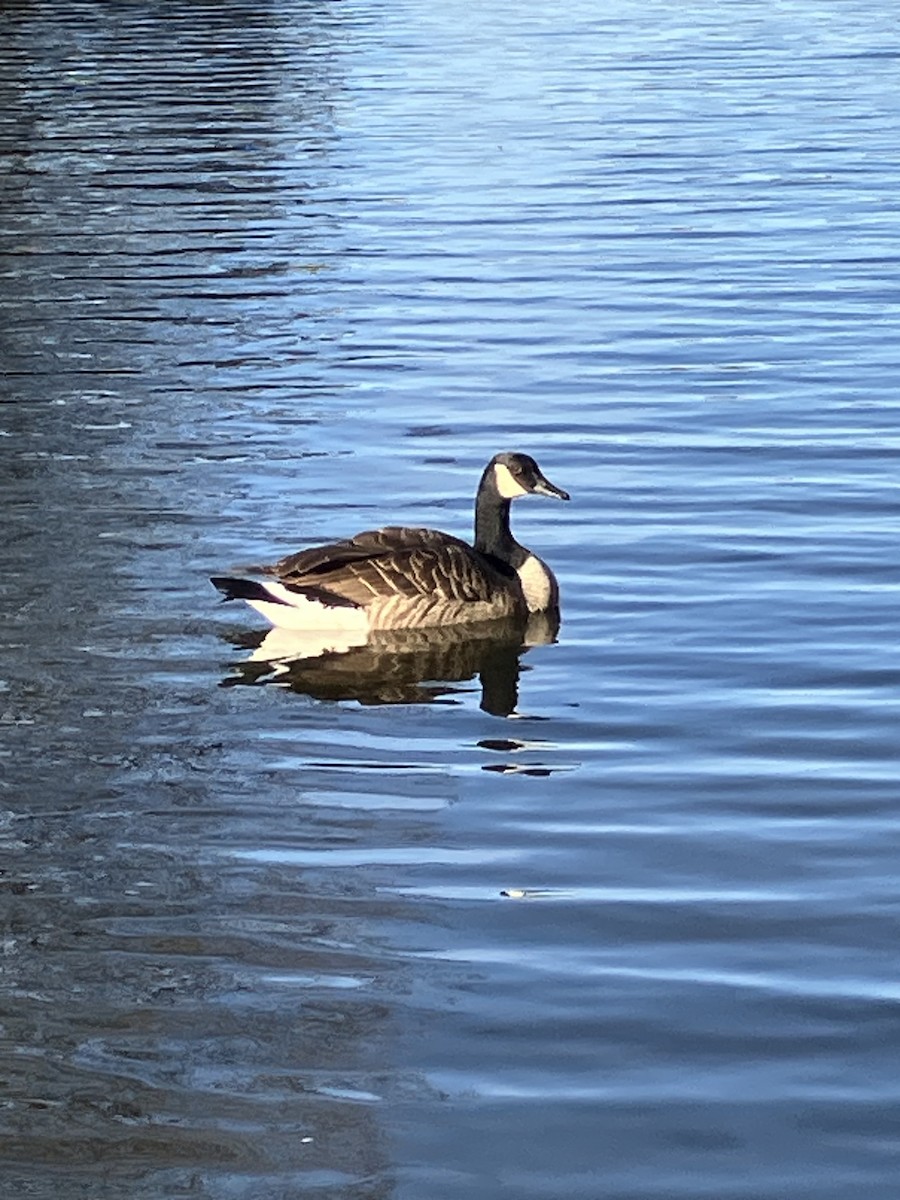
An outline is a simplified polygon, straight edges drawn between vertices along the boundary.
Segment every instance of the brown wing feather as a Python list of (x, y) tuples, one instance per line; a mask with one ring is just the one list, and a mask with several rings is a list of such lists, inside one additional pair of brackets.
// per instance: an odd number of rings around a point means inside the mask
[(363, 606), (396, 596), (412, 600), (420, 596), (452, 603), (492, 602), (515, 581), (515, 573), (491, 561), (461, 540), (432, 530), (390, 527), (377, 531), (368, 531), (346, 541), (312, 549), (282, 560), (275, 569), (283, 582), (290, 586), (314, 585)]
[(266, 568), (266, 572), (280, 577), (329, 573), (345, 564), (406, 550), (421, 548), (437, 548), (451, 543), (468, 549), (467, 544), (451, 535), (427, 528), (389, 526), (381, 529), (364, 531), (348, 539), (303, 550), (283, 558), (272, 566)]

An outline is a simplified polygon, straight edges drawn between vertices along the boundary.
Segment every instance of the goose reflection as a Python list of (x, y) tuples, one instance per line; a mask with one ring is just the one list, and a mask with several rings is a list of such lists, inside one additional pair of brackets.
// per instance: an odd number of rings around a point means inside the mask
[(480, 709), (494, 716), (510, 716), (516, 711), (521, 658), (531, 647), (555, 642), (559, 626), (559, 611), (532, 614), (527, 620), (506, 620), (454, 626), (374, 632), (353, 637), (311, 638), (296, 631), (281, 629), (233, 635), (232, 645), (252, 651), (246, 659), (232, 665), (235, 673), (222, 680), (221, 687), (274, 684), (315, 699), (338, 701), (353, 700), (365, 705), (436, 703), (467, 689), (454, 686), (477, 678), (482, 691)]

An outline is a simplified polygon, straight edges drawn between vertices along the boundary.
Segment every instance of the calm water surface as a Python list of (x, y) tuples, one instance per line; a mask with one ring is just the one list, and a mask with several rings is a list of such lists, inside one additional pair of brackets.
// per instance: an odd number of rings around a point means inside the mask
[[(900, 988), (897, 982), (899, 406), (897, 394), (900, 71), (892, 10), (871, 0), (824, 7), (809, 0), (508, 4), (290, 0), (261, 4), (6, 4), (0, 16), (2, 299), (0, 736), (2, 969), (0, 977), (0, 1173), (5, 1195), (74, 1200), (150, 1198), (389, 1200), (838, 1200), (897, 1196)], [(520, 503), (516, 530), (551, 562), (562, 583), (563, 623), (557, 644), (351, 661), (343, 673), (274, 677), (248, 663), (260, 631), (251, 614), (219, 606), (205, 576), (380, 523), (408, 521), (468, 532), (475, 484), (486, 458), (504, 447), (531, 451), (573, 504)]]

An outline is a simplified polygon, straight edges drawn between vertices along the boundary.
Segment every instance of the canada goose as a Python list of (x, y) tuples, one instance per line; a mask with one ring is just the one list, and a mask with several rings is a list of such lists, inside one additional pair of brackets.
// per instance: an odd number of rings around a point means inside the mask
[(365, 635), (368, 631), (444, 625), (516, 617), (557, 608), (559, 587), (552, 572), (538, 557), (517, 543), (509, 528), (509, 504), (520, 495), (535, 494), (569, 500), (568, 494), (548, 481), (532, 457), (517, 453), (500, 453), (487, 463), (476, 494), (474, 547), (454, 536), (432, 529), (393, 526), (360, 533), (347, 540), (300, 551), (263, 570), (271, 579), (260, 581), (229, 577), (212, 577), (212, 582), (228, 600), (243, 599), (276, 626), (297, 630), (343, 630)]

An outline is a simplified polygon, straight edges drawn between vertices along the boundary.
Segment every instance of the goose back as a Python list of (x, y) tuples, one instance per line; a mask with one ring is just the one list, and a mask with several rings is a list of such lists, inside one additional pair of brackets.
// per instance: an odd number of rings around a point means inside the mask
[(370, 629), (397, 629), (434, 626), (523, 615), (527, 610), (517, 574), (508, 564), (481, 553), (462, 540), (432, 529), (392, 526), (364, 532), (346, 540), (304, 550), (281, 560), (269, 570), (285, 588), (302, 594), (314, 588), (317, 594), (367, 609)]

